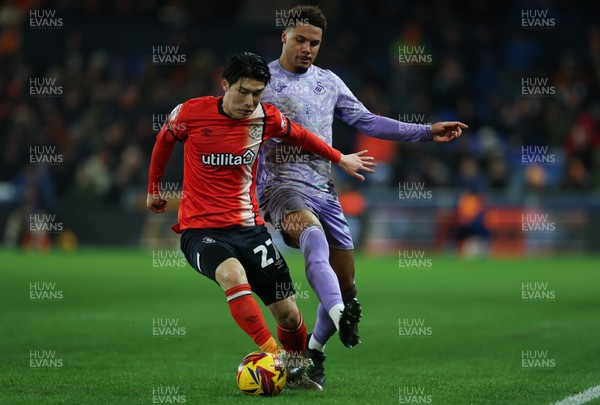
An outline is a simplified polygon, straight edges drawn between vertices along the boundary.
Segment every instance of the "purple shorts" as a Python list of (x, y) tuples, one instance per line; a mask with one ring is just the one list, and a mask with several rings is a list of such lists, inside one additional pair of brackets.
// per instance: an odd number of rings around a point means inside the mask
[(352, 250), (354, 247), (348, 223), (344, 215), (338, 199), (336, 195), (332, 195), (326, 198), (319, 198), (305, 194), (298, 190), (291, 188), (277, 188), (266, 192), (260, 206), (263, 210), (265, 220), (271, 223), (276, 229), (280, 231), (285, 242), (289, 246), (297, 248), (289, 239), (285, 233), (281, 231), (281, 222), (282, 218), (291, 213), (303, 210), (309, 210), (317, 217), (322, 226), (330, 247), (345, 250)]

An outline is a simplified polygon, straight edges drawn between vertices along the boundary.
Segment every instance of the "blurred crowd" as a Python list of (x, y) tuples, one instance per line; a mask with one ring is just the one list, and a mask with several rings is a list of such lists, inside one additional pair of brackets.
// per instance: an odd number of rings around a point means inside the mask
[[(334, 125), (335, 146), (346, 152), (369, 148), (379, 161), (381, 170), (363, 186), (398, 186), (398, 182), (423, 182), (426, 186), (522, 192), (533, 189), (541, 191), (586, 190), (600, 187), (600, 140), (600, 29), (595, 2), (512, 2), (504, 3), (465, 1), (458, 5), (442, 1), (322, 1), (329, 24), (316, 65), (335, 71), (365, 105), (376, 113), (412, 123), (462, 120), (470, 126), (459, 142), (447, 145), (415, 144), (375, 141), (338, 122)], [(50, 209), (66, 199), (86, 204), (120, 204), (127, 189), (145, 190), (150, 153), (161, 121), (180, 102), (202, 95), (220, 95), (219, 72), (228, 55), (248, 49), (262, 55), (269, 61), (278, 58), (281, 43), (276, 11), (298, 3), (251, 0), (210, 2), (162, 1), (7, 1), (0, 6), (0, 181), (15, 184), (18, 200)], [(545, 10), (547, 18), (555, 19), (554, 27), (523, 27), (522, 10)], [(31, 27), (32, 9), (54, 10), (53, 19), (61, 18), (59, 27)], [(417, 65), (401, 62), (401, 49), (420, 50), (428, 62)], [(523, 80), (539, 77), (538, 87), (550, 94), (536, 95), (523, 94)], [(170, 47), (175, 63), (155, 63), (156, 47)], [(524, 162), (524, 146), (539, 145), (540, 164)], [(181, 180), (181, 167), (171, 164), (165, 180)], [(32, 154), (54, 156), (50, 164), (32, 164)], [(40, 86), (53, 94), (38, 94)]]

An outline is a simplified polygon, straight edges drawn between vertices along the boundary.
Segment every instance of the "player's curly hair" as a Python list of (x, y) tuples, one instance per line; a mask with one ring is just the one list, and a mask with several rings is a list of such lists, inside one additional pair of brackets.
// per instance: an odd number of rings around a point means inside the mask
[(264, 59), (259, 55), (249, 52), (242, 52), (244, 53), (237, 54), (229, 58), (226, 63), (221, 76), (230, 84), (236, 83), (240, 78), (249, 78), (261, 81), (266, 85), (270, 82), (271, 76), (268, 66)]
[(299, 21), (304, 24), (308, 24), (320, 28), (325, 31), (327, 27), (327, 21), (325, 16), (321, 10), (317, 6), (305, 5), (299, 5), (294, 7), (290, 10), (288, 15), (290, 16), (288, 26), (285, 28), (292, 28), (299, 24)]

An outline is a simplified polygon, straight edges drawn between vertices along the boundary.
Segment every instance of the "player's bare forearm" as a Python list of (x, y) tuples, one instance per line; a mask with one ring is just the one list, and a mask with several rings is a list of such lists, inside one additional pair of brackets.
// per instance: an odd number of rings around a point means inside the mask
[(348, 155), (342, 155), (339, 163), (338, 164), (347, 174), (364, 182), (365, 178), (359, 172), (375, 173), (375, 170), (371, 167), (375, 167), (374, 158), (370, 156), (364, 156), (368, 152), (366, 149), (362, 151)]

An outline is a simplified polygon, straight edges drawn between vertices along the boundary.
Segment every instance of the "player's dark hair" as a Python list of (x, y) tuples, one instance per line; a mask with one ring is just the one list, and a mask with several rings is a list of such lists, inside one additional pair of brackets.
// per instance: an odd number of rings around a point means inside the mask
[(320, 28), (325, 31), (327, 27), (327, 21), (325, 16), (321, 10), (317, 6), (305, 5), (300, 5), (292, 8), (288, 13), (288, 23), (286, 28), (292, 28), (299, 25), (308, 24)]
[(235, 83), (242, 78), (248, 78), (263, 82), (266, 85), (270, 82), (271, 76), (268, 66), (264, 59), (259, 55), (249, 52), (244, 52), (228, 58), (222, 73), (222, 78), (226, 79), (229, 84)]

